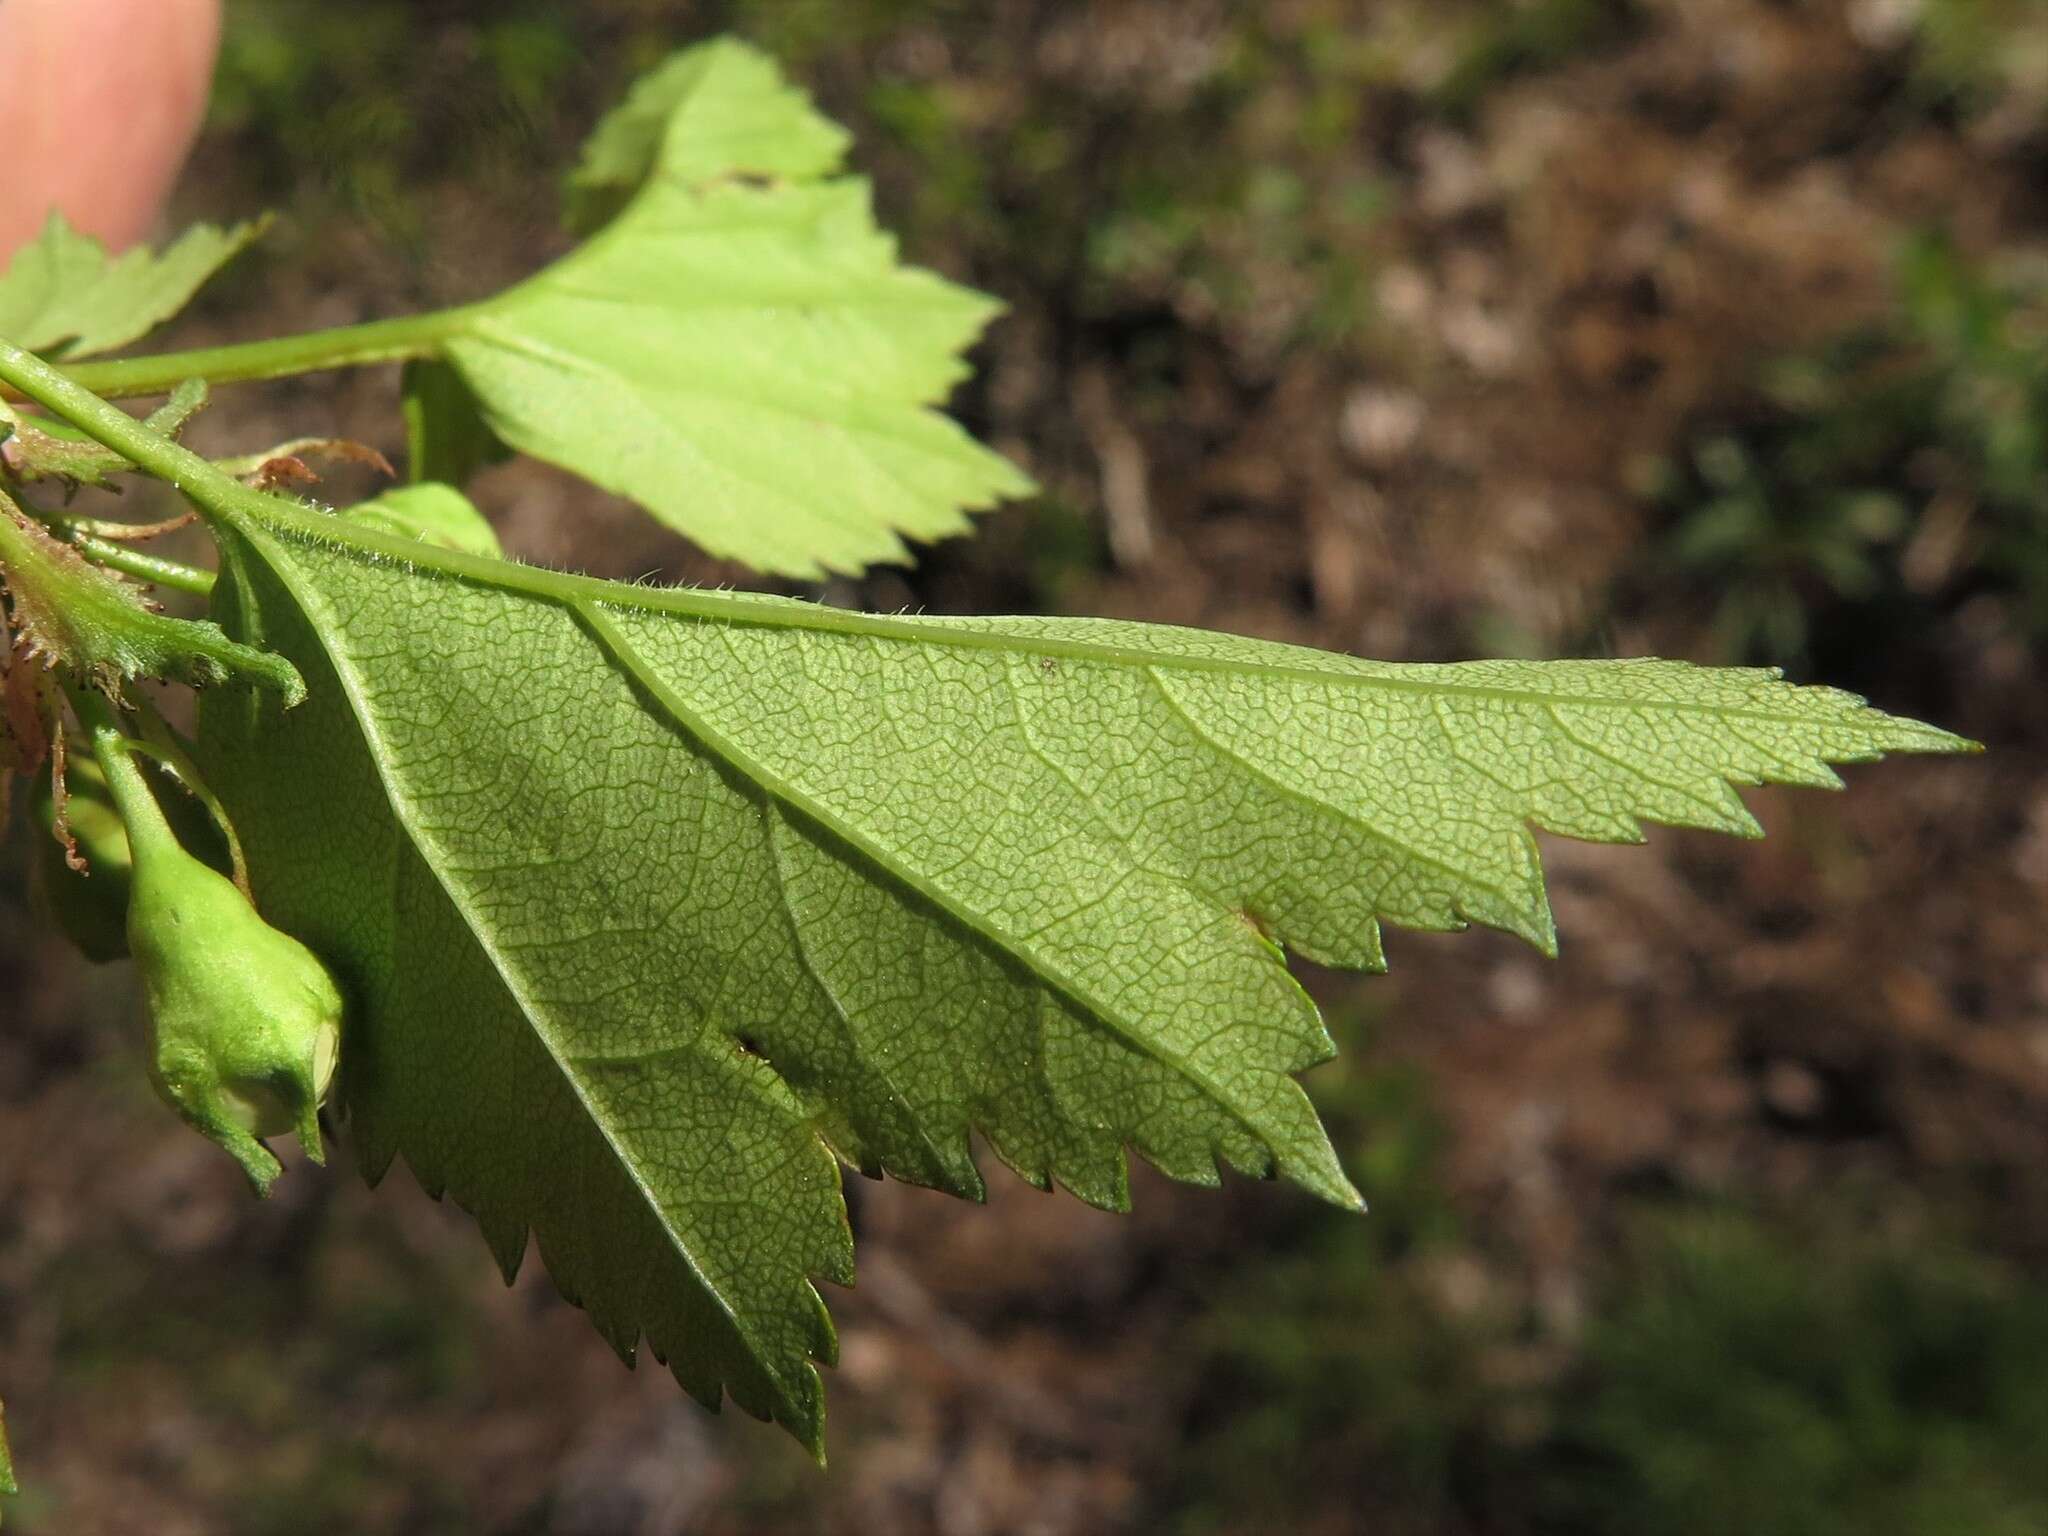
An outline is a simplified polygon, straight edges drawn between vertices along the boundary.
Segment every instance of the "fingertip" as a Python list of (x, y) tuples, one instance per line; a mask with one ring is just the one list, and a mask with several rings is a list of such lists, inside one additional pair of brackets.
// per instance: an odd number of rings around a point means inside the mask
[(119, 249), (145, 236), (156, 219), (202, 122), (220, 42), (221, 0), (6, 0), (0, 7), (0, 141), (10, 149), (7, 183), (0, 191), (0, 260), (37, 233), (53, 208), (62, 210), (73, 225)]

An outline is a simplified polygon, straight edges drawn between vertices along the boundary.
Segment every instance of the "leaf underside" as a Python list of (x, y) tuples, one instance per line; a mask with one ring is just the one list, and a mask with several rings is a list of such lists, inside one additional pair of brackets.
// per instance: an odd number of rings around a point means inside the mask
[(971, 1130), (1023, 1176), (1113, 1209), (1128, 1203), (1126, 1147), (1178, 1178), (1213, 1184), (1220, 1165), (1285, 1176), (1340, 1204), (1357, 1200), (1294, 1077), (1332, 1049), (1279, 946), (1334, 966), (1381, 967), (1380, 922), (1433, 929), (1484, 921), (1553, 946), (1532, 824), (1579, 837), (1634, 841), (1645, 819), (1755, 834), (1728, 781), (1834, 784), (1826, 763), (1965, 745), (1831, 691), (1659, 661), (1399, 667), (1194, 631), (1097, 621), (876, 619), (767, 598), (625, 587), (449, 556), (283, 510), (230, 539), (218, 617), (238, 638), (277, 647), (305, 672), (312, 699), (290, 713), (244, 692), (204, 699), (201, 743), (246, 844), (264, 912), (334, 963), (353, 996), (345, 1100), (372, 1177), (402, 1153), (426, 1186), (471, 1208), (509, 1274), (533, 1230), (554, 1278), (623, 1353), (643, 1336), (698, 1398), (732, 1397), (820, 1447), (819, 1361), (835, 1347), (813, 1280), (852, 1277), (836, 1163), (978, 1196)]
[(442, 343), (499, 439), (631, 498), (711, 552), (780, 574), (812, 578), (910, 558), (905, 539), (934, 540), (967, 530), (967, 513), (1031, 491), (1029, 479), (934, 408), (967, 373), (960, 356), (997, 311), (993, 301), (898, 261), (894, 241), (875, 226), (866, 181), (835, 176), (847, 139), (751, 47), (727, 40), (687, 51), (645, 82), (594, 138), (573, 184), (589, 197), (633, 195), (595, 238), (531, 280), (466, 312)]
[(263, 233), (268, 221), (250, 221), (225, 230), (209, 225), (194, 226), (161, 253), (139, 246), (111, 259), (99, 240), (74, 230), (61, 214), (53, 211), (41, 235), (16, 253), (0, 280), (0, 334), (27, 348), (62, 360), (75, 360), (133, 343), (179, 312), (213, 274)]
[(510, 450), (491, 433), (472, 391), (451, 364), (437, 358), (420, 358), (407, 363), (402, 372), (401, 401), (407, 432), (407, 474), (410, 482), (461, 486), (479, 469), (510, 457)]
[(389, 490), (374, 499), (351, 506), (344, 515), (353, 523), (402, 538), (415, 539), (450, 550), (495, 558), (503, 553), (494, 528), (468, 498), (449, 484), (421, 482)]

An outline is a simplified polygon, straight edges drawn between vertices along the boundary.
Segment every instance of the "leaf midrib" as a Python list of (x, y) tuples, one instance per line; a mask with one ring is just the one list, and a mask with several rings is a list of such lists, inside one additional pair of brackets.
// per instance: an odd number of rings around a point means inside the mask
[(642, 657), (629, 639), (606, 619), (595, 604), (576, 603), (571, 610), (641, 690), (690, 735), (760, 790), (853, 848), (900, 887), (941, 910), (947, 917), (1011, 960), (1126, 1043), (1200, 1088), (1210, 1101), (1227, 1112), (1279, 1162), (1293, 1162), (1291, 1150), (1278, 1145), (1260, 1124), (1255, 1109), (1240, 1104), (1228, 1085), (1219, 1082), (1196, 1063), (1122, 1021), (1116, 1012), (1048, 956), (1027, 936), (1008, 933), (903, 862), (893, 850), (739, 745), (707, 720)]
[[(239, 508), (290, 538), (343, 549), (372, 562), (389, 560), (438, 577), (542, 599), (568, 607), (583, 604), (649, 614), (669, 614), (751, 628), (785, 629), (1132, 668), (1153, 668), (1429, 696), (1460, 696), (1533, 707), (1616, 708), (1634, 712), (1666, 712), (1810, 727), (1817, 724), (1810, 710), (1718, 705), (1701, 701), (1510, 688), (1428, 677), (1365, 673), (1152, 651), (1004, 631), (953, 629), (942, 620), (912, 620), (705, 588), (671, 587), (649, 588), (439, 548), (348, 523), (236, 485)], [(1946, 739), (1948, 734), (1923, 726), (1929, 742)], [(1633, 657), (1628, 665), (1662, 660)]]

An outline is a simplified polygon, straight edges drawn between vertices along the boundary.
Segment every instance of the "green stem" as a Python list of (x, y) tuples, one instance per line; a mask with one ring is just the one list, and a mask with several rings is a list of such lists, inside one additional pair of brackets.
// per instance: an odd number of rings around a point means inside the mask
[[(102, 397), (121, 398), (165, 393), (187, 378), (201, 378), (212, 384), (280, 378), (319, 371), (408, 360), (437, 354), (448, 335), (459, 328), (467, 312), (458, 308), (297, 335), (205, 349), (76, 364), (62, 369), (66, 376)], [(0, 393), (14, 399), (13, 388)]]
[(184, 790), (202, 803), (228, 847), (234, 883), (254, 904), (245, 855), (237, 832), (224, 806), (200, 773), (186, 741), (145, 695), (140, 695), (136, 706), (142, 733), (141, 740)]
[(33, 513), (55, 534), (76, 549), (89, 562), (151, 584), (202, 597), (209, 596), (216, 581), (214, 573), (157, 556), (85, 532), (80, 520)]
[(86, 729), (99, 764), (139, 862), (147, 850), (160, 851), (181, 846), (134, 756), (139, 745), (121, 728), (117, 716), (105, 698), (90, 687), (72, 686), (66, 690), (73, 709)]
[(207, 495), (194, 501), (204, 515), (233, 518), (230, 507), (245, 515), (249, 508), (269, 500), (219, 470), (206, 459), (103, 400), (37, 356), (5, 338), (0, 338), (0, 381), (81, 430), (140, 469), (189, 494), (195, 487), (206, 487)]

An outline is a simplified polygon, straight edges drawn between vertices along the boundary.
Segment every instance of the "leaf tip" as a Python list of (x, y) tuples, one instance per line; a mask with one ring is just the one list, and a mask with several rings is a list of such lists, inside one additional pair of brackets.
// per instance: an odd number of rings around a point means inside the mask
[(226, 1144), (226, 1149), (242, 1169), (253, 1194), (259, 1199), (267, 1199), (283, 1171), (282, 1166), (261, 1141), (250, 1135)]
[(798, 1436), (818, 1472), (827, 1471), (828, 1459), (824, 1435), (823, 1421), (821, 1417), (818, 1422), (815, 1434), (808, 1437)]
[(1560, 951), (1559, 934), (1553, 909), (1539, 873), (1532, 887), (1527, 905), (1496, 918), (1476, 916), (1461, 909), (1457, 910), (1458, 927), (1461, 931), (1474, 921), (1500, 928), (1527, 943), (1547, 959), (1556, 960)]
[(1341, 1210), (1362, 1214), (1367, 1208), (1367, 1202), (1351, 1180), (1336, 1167), (1332, 1157), (1330, 1169), (1308, 1170), (1289, 1167), (1286, 1171), (1312, 1193)]
[(1884, 750), (1917, 754), (1971, 756), (1982, 755), (1987, 749), (1983, 743), (1923, 722), (1899, 716), (1884, 716), (1884, 720), (1892, 730), (1881, 744)]

